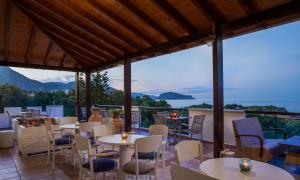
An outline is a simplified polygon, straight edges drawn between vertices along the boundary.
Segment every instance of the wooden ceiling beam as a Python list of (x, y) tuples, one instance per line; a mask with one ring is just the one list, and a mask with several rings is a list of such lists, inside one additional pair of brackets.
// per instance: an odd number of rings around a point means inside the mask
[[(255, 13), (245, 17), (232, 22), (222, 24), (221, 29), (224, 37), (229, 37), (234, 36), (234, 31), (236, 31), (240, 29), (245, 29), (253, 27), (253, 31), (255, 31), (259, 30), (258, 26), (262, 28), (266, 28), (266, 22), (276, 20), (282, 18), (286, 18), (285, 23), (286, 23), (300, 19), (299, 17), (300, 13), (300, 1), (292, 1), (269, 9), (262, 12)], [(273, 24), (274, 27), (277, 24)], [(260, 26), (263, 24), (265, 26)], [(290, 21), (288, 20), (286, 19), (290, 19)], [(246, 31), (249, 32), (249, 30)]]
[[(78, 71), (82, 71), (82, 69), (78, 68), (62, 67), (53, 66), (47, 65), (47, 66), (35, 64), (27, 64), (15, 62), (8, 61), (4, 61), (4, 59), (0, 59), (0, 66), (8, 66), (17, 67), (35, 69), (44, 69), (51, 70), (68, 71), (76, 72)], [(13, 60), (15, 60), (14, 58)]]
[(189, 20), (184, 17), (173, 5), (166, 0), (152, 0), (153, 3), (157, 5), (160, 9), (166, 13), (174, 20), (183, 28), (187, 31), (188, 34), (192, 34), (190, 33), (197, 31), (197, 29), (193, 24), (189, 22)]
[(48, 7), (44, 7), (39, 4), (38, 5), (38, 1), (24, 1), (12, 0), (10, 1), (14, 1), (17, 6), (23, 10), (24, 10), (35, 16), (39, 17), (41, 19), (47, 20), (48, 24), (51, 22), (51, 26), (56, 25), (54, 26), (59, 27), (64, 30), (67, 31), (73, 35), (78, 38), (84, 39), (100, 49), (104, 53), (109, 56), (112, 57), (118, 57), (122, 55), (122, 52), (119, 51), (112, 48), (109, 48), (103, 45), (103, 42), (99, 41), (99, 38), (84, 30), (83, 30), (81, 26), (76, 23), (69, 20), (63, 17), (59, 14), (54, 12)]
[(174, 38), (174, 36), (160, 25), (143, 11), (141, 10), (135, 5), (128, 0), (120, 0), (119, 2), (123, 4), (126, 7), (133, 13), (138, 17), (148, 24), (149, 25), (154, 29), (164, 36), (167, 40)]
[(32, 23), (29, 36), (28, 40), (26, 53), (25, 56), (25, 63), (28, 63), (31, 55), (32, 50), (34, 45), (33, 46), (33, 41), (36, 31), (36, 29), (34, 25)]
[(211, 22), (220, 22), (224, 21), (224, 17), (219, 17), (219, 15), (203, 0), (191, 0), (191, 1), (196, 8)]
[(58, 34), (62, 37), (71, 41), (75, 44), (77, 44), (88, 51), (90, 51), (98, 54), (99, 58), (103, 58), (104, 60), (114, 58), (114, 57), (108, 55), (103, 53), (100, 48), (94, 45), (96, 44), (91, 44), (80, 36), (76, 36), (76, 34), (72, 34), (72, 32), (68, 31), (67, 30), (57, 26), (51, 22), (44, 18), (39, 16), (38, 14), (35, 14), (26, 8), (20, 7), (27, 16), (31, 19), (44, 31), (46, 29), (56, 34)]
[(7, 61), (9, 57), (10, 38), (10, 32), (11, 16), (11, 6), (9, 2), (7, 0), (5, 10), (5, 22), (4, 39), (4, 61)]
[[(207, 33), (203, 33), (197, 32), (190, 35), (171, 41), (154, 46), (156, 47), (151, 47), (135, 53), (131, 53), (126, 55), (123, 59), (121, 59), (114, 61), (109, 64), (105, 65), (103, 65), (100, 67), (95, 67), (91, 69), (92, 71), (93, 72), (108, 69), (106, 68), (111, 68), (118, 65), (118, 64), (122, 64), (125, 60), (130, 60), (133, 62), (165, 54), (182, 50), (187, 48), (194, 47), (198, 45), (203, 44), (210, 40), (209, 35), (211, 34)], [(176, 48), (176, 50), (168, 51), (173, 48)], [(187, 44), (192, 44), (188, 46), (187, 45)], [(181, 45), (184, 44), (184, 46)]]
[(104, 58), (100, 57), (96, 54), (92, 52), (88, 51), (80, 46), (59, 35), (46, 29), (42, 29), (50, 34), (48, 35), (51, 35), (52, 39), (56, 41), (58, 43), (64, 46), (69, 47), (74, 50), (78, 52), (84, 56), (86, 56), (88, 58), (92, 59), (92, 62), (97, 64), (100, 63), (107, 62)]
[[(140, 45), (134, 41), (129, 38), (125, 35), (114, 29), (109, 23), (105, 22), (103, 22), (89, 13), (89, 12), (83, 10), (70, 0), (68, 1), (58, 1), (62, 3), (63, 3), (68, 7), (72, 9), (72, 11), (76, 12), (86, 20), (97, 26), (99, 29), (103, 29), (114, 36), (115, 37), (128, 45), (132, 48), (138, 50), (140, 49)], [(119, 48), (123, 51), (125, 51), (125, 49), (123, 47), (121, 48), (117, 46)], [(111, 42), (112, 45), (116, 46), (114, 42)], [(107, 37), (106, 37), (110, 42), (111, 38)], [(97, 34), (99, 34), (98, 32)]]
[(252, 14), (257, 13), (258, 9), (256, 5), (253, 1), (249, 0), (237, 0), (237, 1), (242, 9), (243, 9), (246, 14), (248, 15)]
[(214, 2), (215, 1), (209, 0), (198, 0), (201, 5), (203, 5), (204, 8), (206, 8), (207, 12), (212, 14), (211, 15), (215, 18), (215, 21), (213, 22), (220, 23), (227, 22), (228, 20), (224, 13), (218, 8)]
[(49, 55), (51, 51), (53, 46), (53, 42), (51, 40), (48, 45), (46, 53), (44, 57), (43, 64), (46, 65), (48, 64), (48, 61)]
[(59, 64), (60, 67), (64, 67), (65, 60), (67, 56), (66, 53), (64, 53), (61, 60)]
[(147, 33), (142, 31), (137, 28), (136, 28), (135, 24), (132, 24), (128, 22), (129, 21), (123, 19), (117, 15), (112, 11), (104, 6), (100, 3), (95, 0), (88, 0), (88, 2), (101, 12), (105, 14), (119, 24), (120, 24), (124, 27), (131, 31), (139, 37), (145, 41), (152, 46), (157, 43), (155, 42), (156, 41), (149, 37)]

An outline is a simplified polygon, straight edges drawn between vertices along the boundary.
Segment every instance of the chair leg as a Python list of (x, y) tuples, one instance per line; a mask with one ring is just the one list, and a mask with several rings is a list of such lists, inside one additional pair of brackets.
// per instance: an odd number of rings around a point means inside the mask
[(53, 142), (52, 155), (52, 170), (56, 169), (55, 168), (55, 158), (56, 150), (55, 145)]
[(80, 166), (79, 169), (79, 180), (83, 179), (82, 178), (83, 173), (82, 170), (82, 166)]
[(47, 164), (50, 164), (51, 148), (51, 145), (49, 143), (48, 147), (47, 158)]

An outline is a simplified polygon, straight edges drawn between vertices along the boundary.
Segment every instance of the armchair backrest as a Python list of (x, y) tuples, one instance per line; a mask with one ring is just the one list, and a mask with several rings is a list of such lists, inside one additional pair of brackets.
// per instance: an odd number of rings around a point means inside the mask
[(203, 159), (203, 146), (201, 142), (202, 141), (192, 140), (184, 140), (186, 141), (182, 141), (175, 145), (175, 161), (178, 165), (179, 164), (182, 162), (191, 160), (197, 158), (202, 161)]
[(158, 124), (153, 124), (155, 125), (151, 125), (149, 128), (149, 135), (162, 135), (163, 138), (166, 139), (168, 138), (168, 133), (169, 131), (167, 126), (166, 125)]
[(252, 118), (248, 118), (237, 120), (232, 121), (233, 123), (233, 128), (236, 139), (237, 146), (241, 146), (254, 145), (261, 143), (260, 142), (258, 138), (248, 137), (239, 137), (239, 135), (254, 135), (259, 136), (264, 140), (263, 130), (259, 121), (256, 117), (250, 117)]

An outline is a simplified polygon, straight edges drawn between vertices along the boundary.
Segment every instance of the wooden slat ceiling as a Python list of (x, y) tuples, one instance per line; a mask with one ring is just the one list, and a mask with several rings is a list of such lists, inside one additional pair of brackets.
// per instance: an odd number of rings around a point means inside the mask
[(193, 47), (207, 42), (213, 38), (213, 27), (220, 27), (223, 38), (228, 38), (300, 19), (300, 1), (284, 0), (0, 0), (0, 65), (76, 71), (93, 71), (112, 67), (122, 63), (129, 58), (132, 62)]

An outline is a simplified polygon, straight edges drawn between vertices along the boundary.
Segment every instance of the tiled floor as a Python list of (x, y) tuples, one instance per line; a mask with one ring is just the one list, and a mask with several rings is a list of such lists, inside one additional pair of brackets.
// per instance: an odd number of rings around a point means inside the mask
[[(45, 153), (43, 154), (34, 155), (27, 157), (23, 157), (18, 153), (18, 149), (16, 146), (15, 148), (5, 149), (0, 149), (0, 179), (37, 179), (46, 180), (50, 179), (55, 180), (59, 180), (78, 179), (78, 169), (65, 162), (63, 156), (57, 156), (56, 165), (55, 170), (51, 170), (51, 167), (46, 162), (47, 157)], [(163, 178), (163, 174), (161, 162), (158, 173), (159, 179), (170, 180), (170, 165), (174, 160), (173, 147), (171, 146), (166, 154), (166, 165), (165, 178)], [(212, 158), (213, 147), (211, 143), (204, 143), (204, 159)], [(201, 162), (197, 160), (185, 164), (191, 168), (197, 168)], [(289, 166), (285, 168), (296, 176), (294, 177), (300, 180), (299, 176), (295, 175), (295, 166)], [(275, 159), (273, 164), (279, 163), (278, 167), (283, 160), (279, 158), (280, 159)], [(129, 159), (132, 149), (128, 149), (128, 158)], [(113, 179), (112, 175), (108, 174), (107, 179)]]

